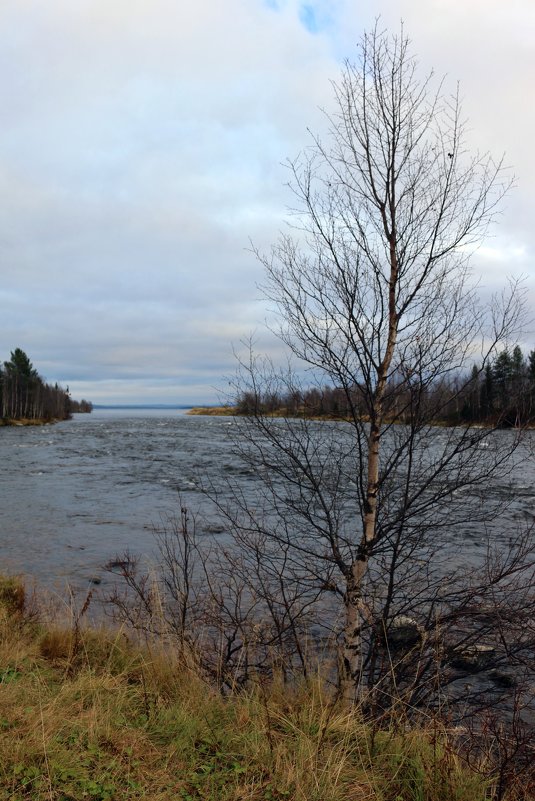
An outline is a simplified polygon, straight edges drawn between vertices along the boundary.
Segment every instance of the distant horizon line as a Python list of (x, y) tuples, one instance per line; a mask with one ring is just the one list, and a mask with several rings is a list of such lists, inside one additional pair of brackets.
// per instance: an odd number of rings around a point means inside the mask
[(202, 404), (198, 403), (178, 404), (150, 403), (124, 404), (126, 403), (113, 404), (92, 403), (92, 408), (95, 409), (190, 409), (199, 406), (207, 408), (217, 407), (217, 404)]

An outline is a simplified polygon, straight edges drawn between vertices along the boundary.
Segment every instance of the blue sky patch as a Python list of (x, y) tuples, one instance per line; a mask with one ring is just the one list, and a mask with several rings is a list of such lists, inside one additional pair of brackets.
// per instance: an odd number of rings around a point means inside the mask
[(305, 4), (300, 7), (299, 14), (299, 18), (301, 22), (308, 31), (312, 33), (318, 33), (320, 26), (316, 11), (313, 5), (309, 4)]

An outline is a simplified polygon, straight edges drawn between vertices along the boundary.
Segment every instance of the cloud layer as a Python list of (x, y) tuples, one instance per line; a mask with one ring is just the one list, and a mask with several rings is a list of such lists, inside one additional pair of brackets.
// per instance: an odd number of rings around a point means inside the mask
[(342, 59), (355, 53), (354, 44), (380, 9), (385, 26), (397, 28), (401, 17), (423, 64), (462, 82), (475, 147), (507, 153), (518, 177), (496, 237), (480, 252), (477, 263), (491, 281), (498, 273), (531, 271), (533, 251), (531, 188), (535, 179), (532, 154), (534, 115), (529, 92), (534, 69), (535, 13), (530, 0), (451, 3), (444, 0), (390, 0), (381, 5), (337, 0), (303, 3), (292, 0), (197, 0), (195, 4), (170, 0), (3, 0), (0, 22), (0, 79), (1, 87), (0, 184), (3, 200), (0, 212), (1, 284), (0, 358), (8, 358), (10, 348), (23, 347), (46, 378), (69, 384), (74, 396), (101, 402), (213, 402), (233, 367), (232, 345), (260, 326), (266, 313), (256, 288), (262, 270), (248, 249), (250, 239), (263, 248), (277, 237), (289, 201), (282, 162), (308, 143), (306, 126), (318, 131), (324, 123), (319, 107), (329, 107), (332, 77), (336, 79)]

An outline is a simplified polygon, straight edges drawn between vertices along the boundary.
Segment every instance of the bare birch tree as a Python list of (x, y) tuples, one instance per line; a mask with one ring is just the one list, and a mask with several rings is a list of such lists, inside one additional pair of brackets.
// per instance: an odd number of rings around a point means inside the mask
[[(310, 582), (331, 590), (345, 601), (342, 672), (347, 696), (362, 686), (367, 656), (363, 652), (363, 630), (386, 631), (407, 600), (422, 574), (417, 565), (433, 570), (445, 530), (488, 518), (492, 504), (488, 501), (475, 510), (454, 502), (457, 491), (482, 486), (508, 470), (519, 439), (512, 433), (495, 448), (492, 429), (460, 428), (437, 432), (432, 423), (442, 417), (471, 378), (470, 369), (476, 359), (482, 372), (518, 328), (523, 306), (516, 285), (488, 305), (481, 305), (470, 276), (469, 256), (485, 234), (511, 181), (500, 159), (468, 152), (458, 92), (450, 97), (431, 75), (423, 79), (405, 35), (391, 36), (376, 29), (362, 37), (358, 64), (346, 63), (340, 81), (333, 84), (335, 104), (326, 138), (312, 137), (311, 146), (289, 166), (295, 207), (289, 233), (283, 235), (268, 255), (257, 253), (267, 272), (265, 293), (281, 314), (280, 336), (300, 363), (308, 365), (311, 377), (343, 389), (351, 417), (342, 430), (305, 421), (272, 420), (257, 407), (238, 425), (237, 446), (243, 456), (264, 478), (268, 491), (263, 512), (236, 498), (232, 518), (244, 529), (270, 535), (298, 565), (307, 564)], [(257, 358), (243, 365), (237, 391), (254, 399), (266, 392), (266, 380), (281, 382), (290, 393), (296, 378), (262, 374)]]
[[(197, 537), (185, 514), (158, 537), (162, 562), (154, 573), (136, 574), (134, 561), (127, 555), (113, 564), (122, 565), (127, 593), (112, 598), (119, 617), (145, 632), (164, 622), (184, 653), (186, 644), (224, 693), (259, 676), (307, 674), (310, 656), (321, 651), (327, 676), (332, 678), (331, 645), (336, 637), (340, 686), (347, 699), (365, 696), (370, 713), (388, 711), (399, 697), (410, 709), (467, 700), (466, 673), (495, 672), (494, 678), (518, 698), (522, 671), (531, 672), (535, 647), (534, 547), (532, 531), (493, 529), (493, 520), (510, 498), (506, 481), (524, 452), (519, 430), (500, 431), (502, 420), (483, 428), (473, 424), (470, 414), (464, 426), (440, 427), (434, 425), (462, 405), (522, 322), (522, 299), (515, 285), (488, 305), (481, 304), (470, 278), (469, 256), (492, 220), (509, 183), (501, 162), (466, 152), (459, 101), (432, 90), (433, 79), (422, 80), (406, 39), (374, 32), (363, 37), (358, 65), (346, 64), (340, 83), (334, 85), (336, 107), (325, 142), (316, 137), (304, 155), (289, 165), (296, 204), (292, 235), (283, 235), (268, 256), (259, 255), (267, 271), (266, 294), (281, 312), (281, 337), (307, 374), (319, 406), (325, 382), (343, 396), (343, 421), (313, 420), (296, 402), (305, 395), (294, 370), (279, 371), (251, 352), (242, 363), (236, 388), (245, 416), (234, 418), (234, 446), (244, 463), (237, 480), (204, 487), (229, 522), (216, 533)], [(270, 415), (280, 397), (289, 399), (296, 417), (275, 418)], [(480, 682), (470, 695), (480, 709), (488, 703), (488, 683)]]

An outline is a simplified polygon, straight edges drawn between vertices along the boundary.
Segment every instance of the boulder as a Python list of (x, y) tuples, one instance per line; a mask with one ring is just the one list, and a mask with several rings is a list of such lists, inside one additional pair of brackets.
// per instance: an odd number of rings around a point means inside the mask
[(496, 654), (496, 649), (491, 645), (481, 644), (459, 645), (452, 652), (449, 661), (452, 667), (467, 672), (478, 672), (490, 668), (494, 661)]
[(403, 615), (399, 615), (394, 617), (390, 623), (387, 633), (387, 641), (390, 648), (397, 649), (403, 649), (412, 647), (421, 641), (423, 637), (424, 631), (423, 627), (414, 619), (408, 616)]

